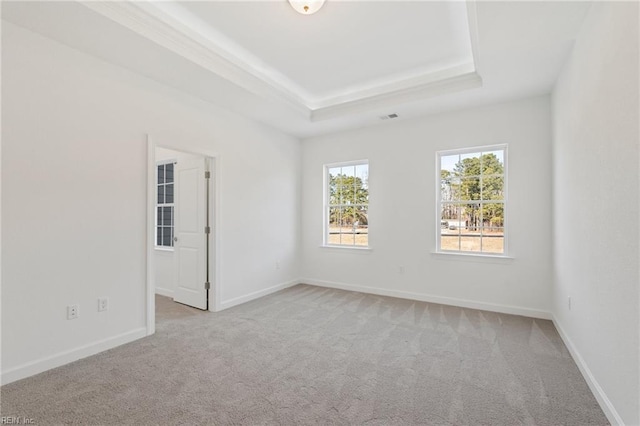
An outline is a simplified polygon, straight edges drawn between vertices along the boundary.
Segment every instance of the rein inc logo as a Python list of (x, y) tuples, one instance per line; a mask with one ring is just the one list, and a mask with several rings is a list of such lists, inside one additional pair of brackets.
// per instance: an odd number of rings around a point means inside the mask
[(25, 417), (15, 416), (1, 416), (0, 419), (0, 425), (34, 425), (36, 424), (34, 420), (35, 419)]

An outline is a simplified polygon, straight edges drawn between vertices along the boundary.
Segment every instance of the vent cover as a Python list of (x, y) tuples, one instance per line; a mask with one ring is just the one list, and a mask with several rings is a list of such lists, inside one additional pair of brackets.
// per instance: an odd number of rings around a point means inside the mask
[(393, 119), (398, 117), (398, 115), (397, 113), (387, 114), (389, 115), (380, 116), (379, 119), (382, 120)]

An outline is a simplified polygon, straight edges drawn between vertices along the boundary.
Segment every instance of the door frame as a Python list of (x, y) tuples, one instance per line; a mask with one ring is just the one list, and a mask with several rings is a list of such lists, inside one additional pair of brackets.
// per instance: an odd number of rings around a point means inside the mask
[(155, 334), (155, 291), (156, 287), (155, 272), (155, 244), (156, 176), (156, 163), (155, 154), (156, 148), (164, 148), (204, 157), (213, 181), (209, 188), (209, 222), (212, 229), (209, 235), (209, 255), (207, 260), (209, 267), (210, 290), (208, 296), (209, 311), (215, 312), (220, 310), (220, 264), (219, 260), (220, 244), (219, 226), (220, 222), (219, 208), (220, 186), (220, 169), (219, 165), (220, 157), (217, 153), (207, 150), (189, 150), (177, 145), (163, 143), (157, 146), (152, 137), (148, 133), (147, 138), (147, 171), (146, 256), (146, 321), (147, 335)]

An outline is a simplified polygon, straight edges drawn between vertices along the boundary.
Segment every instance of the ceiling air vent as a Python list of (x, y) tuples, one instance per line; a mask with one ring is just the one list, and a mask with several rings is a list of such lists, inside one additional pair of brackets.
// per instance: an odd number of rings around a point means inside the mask
[(394, 113), (393, 114), (383, 115), (385, 116), (380, 116), (379, 119), (382, 120), (393, 119), (398, 117), (398, 114)]

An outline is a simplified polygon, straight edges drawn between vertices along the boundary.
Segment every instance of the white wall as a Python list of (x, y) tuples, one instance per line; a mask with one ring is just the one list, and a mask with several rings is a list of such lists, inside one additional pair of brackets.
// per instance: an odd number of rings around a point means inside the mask
[[(312, 283), (501, 311), (548, 317), (550, 294), (551, 262), (551, 158), (550, 97), (544, 96), (504, 104), (404, 121), (391, 122), (355, 131), (303, 141), (303, 281)], [(435, 152), (441, 150), (496, 144), (508, 143), (508, 189), (509, 253), (513, 260), (478, 259), (451, 255), (434, 255), (436, 236)], [(359, 159), (369, 159), (370, 192), (369, 227), (371, 252), (320, 247), (323, 240), (323, 164)], [(400, 275), (398, 266), (404, 266), (406, 272)]]
[[(638, 121), (640, 113), (638, 106), (639, 87), (638, 50), (638, 3), (595, 2), (592, 7), (570, 57), (564, 67), (553, 94), (554, 150), (554, 227), (555, 283), (552, 298), (556, 323), (571, 343), (575, 359), (582, 368), (612, 423), (640, 424), (639, 391), (639, 250)], [(572, 309), (568, 309), (568, 297), (572, 297)]]
[[(298, 278), (300, 143), (297, 139), (192, 98), (120, 68), (105, 63), (3, 21), (2, 28), (2, 249), (2, 378), (6, 382), (145, 334), (146, 208), (146, 133), (152, 134), (154, 143), (194, 152), (211, 151), (219, 153), (220, 227), (216, 235), (220, 240), (220, 283), (223, 306), (227, 306)], [(80, 319), (66, 321), (66, 305), (80, 304)], [(109, 312), (97, 313), (97, 300), (102, 295), (110, 298)]]

